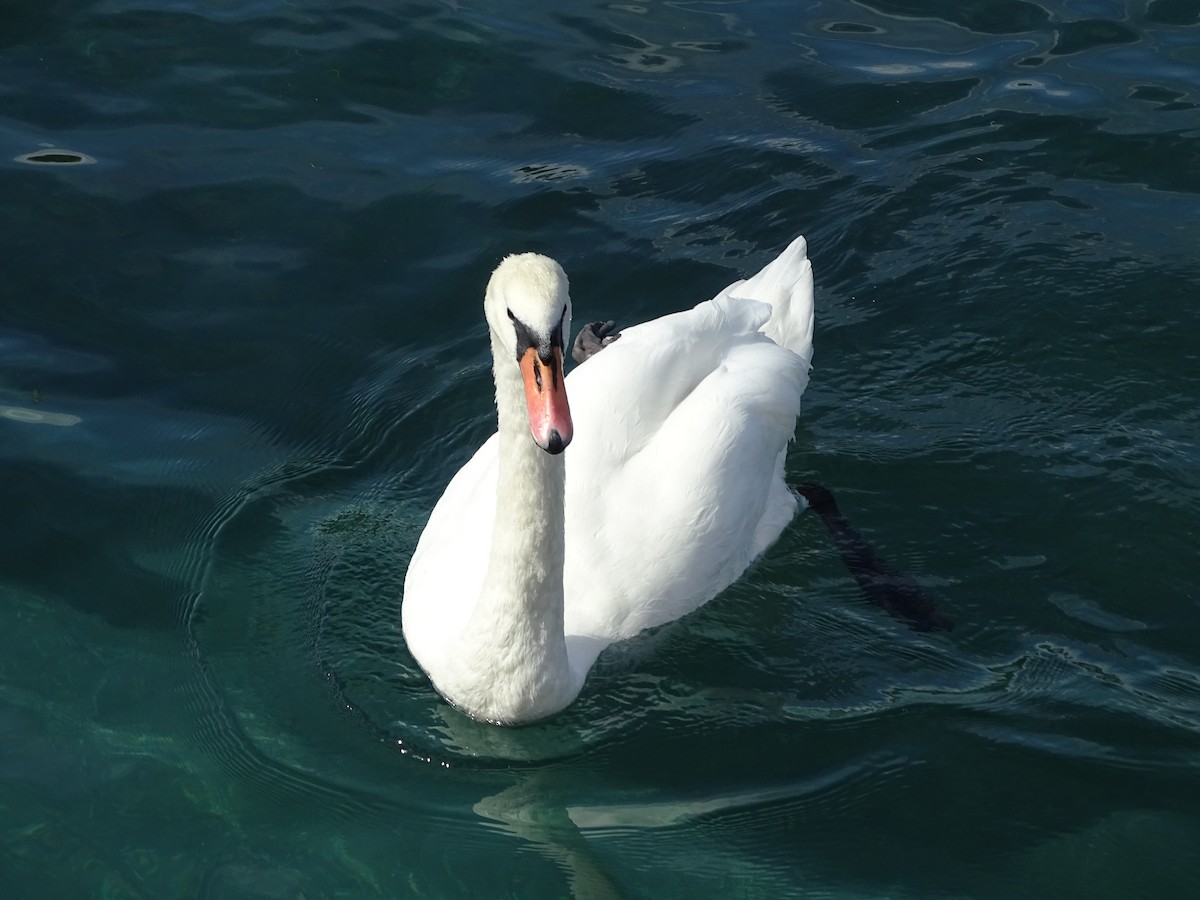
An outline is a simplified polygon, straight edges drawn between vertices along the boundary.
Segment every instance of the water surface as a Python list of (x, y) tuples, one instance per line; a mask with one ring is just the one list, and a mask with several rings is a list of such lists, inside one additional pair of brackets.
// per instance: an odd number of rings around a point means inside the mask
[[(1190, 897), (1200, 871), (1200, 597), (1197, 593), (1200, 397), (1200, 3), (1184, 0), (749, 2), (591, 3), (80, 0), (0, 12), (0, 464), (6, 539), (0, 546), (0, 791), (3, 883), (12, 897)], [(570, 274), (577, 318), (633, 322), (691, 305), (764, 264), (798, 232), (807, 235), (817, 275), (817, 359), (787, 474), (833, 486), (849, 519), (958, 621), (951, 634), (916, 634), (862, 601), (818, 521), (803, 515), (743, 580), (695, 615), (606, 653), (574, 706), (539, 726), (503, 730), (471, 723), (440, 701), (406, 651), (399, 628), (403, 569), (446, 481), (495, 427), (481, 289), (502, 254), (531, 249), (555, 255)]]

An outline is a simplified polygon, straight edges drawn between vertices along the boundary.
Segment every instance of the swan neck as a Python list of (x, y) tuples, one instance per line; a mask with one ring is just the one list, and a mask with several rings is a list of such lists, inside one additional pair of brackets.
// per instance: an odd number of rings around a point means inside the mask
[(564, 632), (564, 499), (565, 471), (563, 454), (550, 454), (538, 447), (532, 437), (520, 370), (514, 360), (493, 336), (494, 372), (497, 394), (499, 455), (498, 492), (487, 573), (460, 650), (473, 675), (460, 693), (459, 702), (472, 716), (510, 724), (538, 719), (566, 707), (581, 687), (571, 675)]
[(507, 588), (529, 613), (541, 620), (555, 619), (561, 635), (563, 614), (564, 516), (565, 467), (563, 454), (550, 454), (536, 445), (531, 433), (522, 380), (517, 366), (509, 359), (498, 355), (494, 366), (497, 393), (499, 456), (499, 473), (496, 513), (487, 582)]

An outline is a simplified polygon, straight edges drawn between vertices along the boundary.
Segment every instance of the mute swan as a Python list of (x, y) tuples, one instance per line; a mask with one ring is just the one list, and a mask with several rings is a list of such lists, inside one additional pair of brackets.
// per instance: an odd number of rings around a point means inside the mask
[(406, 574), (401, 620), (408, 648), (442, 696), (470, 717), (498, 724), (524, 724), (560, 711), (578, 695), (590, 668), (606, 645), (675, 619), (701, 606), (733, 582), (779, 535), (800, 504), (783, 480), (784, 459), (811, 367), (813, 324), (812, 271), (801, 236), (754, 278), (734, 283), (708, 302), (624, 330), (616, 340), (563, 378), (564, 337), (570, 334), (571, 306), (566, 275), (556, 261), (531, 253), (509, 256), (493, 271), (484, 301), (494, 360), (498, 430), (452, 478), (422, 533)]

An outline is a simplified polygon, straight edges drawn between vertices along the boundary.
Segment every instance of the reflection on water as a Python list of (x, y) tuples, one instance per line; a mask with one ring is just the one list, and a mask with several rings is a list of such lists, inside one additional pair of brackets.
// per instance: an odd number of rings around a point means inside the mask
[(13, 159), (17, 162), (35, 165), (86, 165), (95, 164), (96, 160), (88, 155), (74, 151), (51, 147), (40, 150), (22, 154)]
[[(43, 896), (49, 872), (61, 896), (202, 897), (427, 896), (1189, 896), (1200, 872), (1196, 740), (1200, 717), (1194, 551), (1198, 500), (1196, 321), (1200, 9), (1193, 2), (891, 2), (601, 4), (577, 9), (511, 4), (81, 1), (11, 12), (0, 40), (0, 211), (6, 263), (0, 286), (0, 492), (9, 525), (0, 549), (0, 801), (6, 810), (0, 867), (12, 896)], [(501, 254), (541, 249), (564, 262), (580, 321), (648, 319), (755, 269), (801, 231), (809, 237), (818, 285), (818, 350), (788, 475), (831, 484), (854, 525), (957, 619), (951, 635), (916, 635), (862, 602), (818, 522), (802, 516), (743, 582), (695, 615), (609, 651), (566, 713), (528, 729), (482, 727), (445, 706), (406, 652), (398, 624), (404, 567), (440, 489), (495, 426), (480, 290)]]
[(37, 410), (18, 406), (0, 405), (0, 416), (13, 421), (29, 424), (39, 424), (59, 426), (70, 426), (78, 424), (81, 420), (77, 415)]

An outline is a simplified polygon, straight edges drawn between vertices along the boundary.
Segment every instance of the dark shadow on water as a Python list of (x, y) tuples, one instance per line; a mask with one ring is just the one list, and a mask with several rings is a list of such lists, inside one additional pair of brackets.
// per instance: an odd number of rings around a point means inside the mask
[(847, 130), (863, 130), (905, 122), (922, 113), (964, 100), (980, 82), (975, 78), (949, 80), (876, 83), (827, 84), (815, 90), (809, 70), (800, 69), (793, 72), (785, 71), (769, 75), (765, 81), (781, 111), (823, 124)]
[[(85, 478), (69, 470), (51, 464), (27, 461), (5, 464), (0, 482), (0, 505), (6, 512), (6, 539), (0, 543), (0, 579), (15, 581), (57, 598), (82, 611), (100, 616), (114, 625), (166, 629), (178, 625), (180, 599), (187, 591), (185, 583), (173, 577), (147, 568), (135, 559), (141, 553), (176, 549), (194, 518), (211, 504), (204, 496), (176, 489), (168, 501), (164, 499), (164, 488), (140, 487)], [(163, 517), (167, 509), (174, 525)]]

